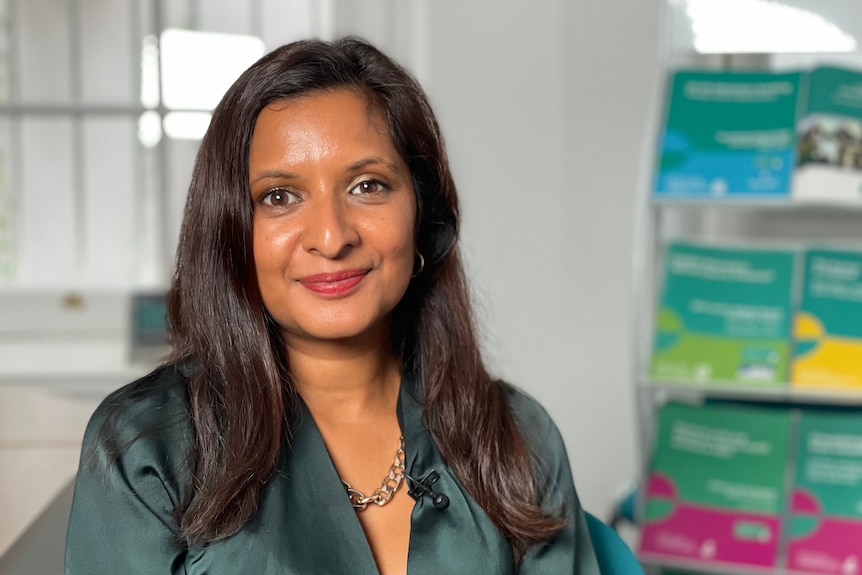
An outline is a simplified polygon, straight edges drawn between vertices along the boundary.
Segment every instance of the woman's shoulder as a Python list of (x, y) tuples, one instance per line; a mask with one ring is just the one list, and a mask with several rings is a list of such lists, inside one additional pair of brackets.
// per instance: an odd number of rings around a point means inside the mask
[(532, 453), (546, 466), (553, 468), (561, 465), (568, 466), (568, 458), (563, 438), (553, 419), (545, 407), (536, 399), (526, 391), (510, 383), (501, 382), (508, 405), (520, 433), (527, 443)]
[[(193, 487), (193, 437), (186, 390), (187, 377), (178, 366), (164, 366), (108, 395), (100, 404), (92, 415), (84, 438), (70, 517), (67, 544), (67, 572), (108, 573), (131, 572), (130, 548), (148, 549), (142, 554), (137, 552), (137, 570), (150, 563), (152, 569), (167, 569), (170, 560), (175, 566), (182, 550), (173, 543), (179, 540), (174, 515), (190, 498)], [(105, 542), (115, 542), (114, 548), (106, 548)]]
[(179, 449), (187, 450), (192, 436), (187, 389), (189, 370), (182, 365), (172, 364), (159, 367), (147, 375), (114, 391), (102, 400), (90, 418), (84, 438), (85, 447), (105, 452), (113, 458), (126, 453), (135, 445), (135, 451), (155, 448), (172, 451)]
[(521, 388), (507, 382), (501, 382), (506, 401), (518, 425), (522, 432), (530, 432), (530, 434), (544, 435), (556, 431), (556, 426), (552, 418), (544, 406), (530, 394)]

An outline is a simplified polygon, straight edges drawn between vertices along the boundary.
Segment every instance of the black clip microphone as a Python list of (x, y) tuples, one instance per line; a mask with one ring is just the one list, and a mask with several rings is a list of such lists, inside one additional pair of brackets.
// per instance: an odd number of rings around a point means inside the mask
[(439, 472), (432, 470), (422, 479), (418, 480), (404, 472), (404, 475), (408, 480), (409, 489), (407, 493), (417, 501), (424, 496), (429, 496), (434, 507), (438, 509), (445, 509), (449, 504), (449, 498), (445, 495), (434, 490), (433, 486), (440, 478)]

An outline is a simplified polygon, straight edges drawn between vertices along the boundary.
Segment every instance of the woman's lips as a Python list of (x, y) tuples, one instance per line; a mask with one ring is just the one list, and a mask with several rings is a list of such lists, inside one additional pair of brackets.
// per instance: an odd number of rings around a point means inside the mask
[(358, 269), (332, 273), (317, 274), (300, 278), (299, 281), (304, 287), (317, 294), (327, 296), (341, 296), (347, 294), (363, 280), (369, 271), (366, 269)]

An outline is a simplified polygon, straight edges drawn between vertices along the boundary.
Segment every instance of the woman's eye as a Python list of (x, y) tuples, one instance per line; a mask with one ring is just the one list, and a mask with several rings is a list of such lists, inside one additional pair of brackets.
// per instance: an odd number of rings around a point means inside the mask
[(278, 188), (269, 191), (261, 197), (261, 203), (275, 207), (284, 206), (298, 202), (299, 200), (297, 195), (285, 189)]
[(376, 193), (390, 189), (386, 184), (377, 180), (363, 180), (350, 189), (348, 193), (355, 195)]

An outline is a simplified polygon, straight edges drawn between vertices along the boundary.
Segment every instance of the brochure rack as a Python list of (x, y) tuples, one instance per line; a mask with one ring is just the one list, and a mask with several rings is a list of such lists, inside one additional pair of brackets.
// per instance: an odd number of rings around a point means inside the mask
[(653, 169), (642, 200), (637, 258), (635, 365), (644, 470), (638, 516), (641, 532), (637, 555), (654, 572), (858, 574), (862, 566), (862, 383), (862, 69), (826, 65), (776, 71), (765, 65), (753, 70), (678, 68), (669, 71), (655, 139)]

